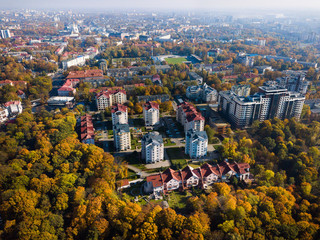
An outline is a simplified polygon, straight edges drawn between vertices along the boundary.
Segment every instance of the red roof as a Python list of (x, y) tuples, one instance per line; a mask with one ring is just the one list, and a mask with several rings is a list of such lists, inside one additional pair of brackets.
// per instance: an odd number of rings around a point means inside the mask
[(200, 120), (205, 120), (201, 113), (199, 113), (193, 105), (188, 102), (183, 102), (180, 106), (179, 104), (179, 108), (181, 108), (185, 115), (188, 122)]
[(117, 104), (111, 107), (111, 113), (114, 113), (119, 111), (123, 112), (127, 112), (127, 107), (121, 104)]
[(11, 105), (18, 105), (22, 103), (19, 101), (11, 101), (4, 103), (5, 108), (6, 107), (9, 107)]
[(93, 139), (94, 137), (94, 130), (92, 120), (92, 116), (88, 114), (85, 114), (87, 115), (81, 117), (81, 127), (80, 132), (81, 130), (81, 137), (80, 135), (81, 141), (88, 139)]
[(157, 109), (159, 109), (159, 104), (155, 102), (151, 101), (150, 101), (144, 104), (145, 111), (146, 110), (148, 110), (152, 108)]
[(126, 94), (126, 91), (122, 89), (115, 89), (117, 90), (113, 90), (101, 91), (95, 95), (97, 96), (95, 97), (99, 98), (103, 95), (107, 97), (110, 97), (110, 95), (116, 94), (120, 92), (124, 94)]
[(103, 71), (99, 69), (95, 69), (91, 70), (77, 71), (72, 71), (68, 73), (67, 79), (74, 79), (74, 78), (78, 79), (90, 77), (103, 77)]

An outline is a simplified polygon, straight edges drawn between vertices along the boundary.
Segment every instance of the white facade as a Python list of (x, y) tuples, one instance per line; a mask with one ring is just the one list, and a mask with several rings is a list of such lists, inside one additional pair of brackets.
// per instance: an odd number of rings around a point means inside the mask
[(160, 123), (160, 118), (159, 105), (155, 103), (151, 102), (147, 102), (149, 103), (146, 103), (143, 109), (143, 112), (145, 124), (147, 126), (154, 126)]
[(142, 147), (141, 151), (143, 160), (144, 158), (147, 164), (152, 163), (158, 162), (164, 160), (164, 146), (162, 136), (157, 132), (152, 132), (147, 134), (142, 138), (141, 143), (141, 147)]
[(114, 140), (114, 144), (117, 151), (124, 151), (130, 149), (131, 149), (131, 138), (129, 128), (130, 127), (126, 124), (116, 124), (113, 128)]
[(128, 115), (127, 108), (125, 111), (121, 111), (119, 110), (115, 112), (112, 112), (112, 124), (115, 125), (118, 123), (121, 124), (128, 124)]
[(186, 134), (186, 138), (185, 153), (187, 154), (192, 158), (197, 158), (201, 157), (206, 156), (207, 152), (208, 140), (207, 135), (205, 131), (197, 131), (190, 129)]
[(0, 108), (0, 123), (2, 123), (8, 120), (9, 113), (7, 109), (3, 108)]
[(73, 66), (81, 66), (85, 65), (87, 59), (89, 59), (89, 56), (87, 55), (83, 56), (79, 56), (75, 58), (68, 60), (62, 61), (62, 65), (63, 69), (67, 69)]
[(121, 91), (106, 91), (102, 93), (97, 94), (96, 97), (96, 102), (97, 108), (100, 112), (100, 110), (104, 110), (107, 108), (111, 107), (112, 105), (119, 104), (125, 104), (123, 103), (127, 102), (127, 96), (125, 91), (123, 90), (119, 90)]

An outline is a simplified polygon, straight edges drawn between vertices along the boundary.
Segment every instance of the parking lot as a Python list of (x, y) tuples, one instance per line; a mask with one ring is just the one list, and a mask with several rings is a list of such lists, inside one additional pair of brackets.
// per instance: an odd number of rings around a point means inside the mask
[(178, 124), (173, 118), (167, 117), (163, 118), (162, 119), (164, 123), (165, 128), (166, 126), (166, 133), (167, 137), (172, 138), (183, 138), (183, 134), (181, 132), (178, 127)]

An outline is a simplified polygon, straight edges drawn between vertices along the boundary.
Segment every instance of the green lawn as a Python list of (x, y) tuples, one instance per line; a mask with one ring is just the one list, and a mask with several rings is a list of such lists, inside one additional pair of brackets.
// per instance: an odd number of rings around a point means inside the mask
[(170, 139), (164, 139), (164, 146), (172, 146), (176, 145), (176, 143), (171, 141)]
[(168, 198), (168, 202), (169, 206), (175, 210), (182, 210), (186, 208), (186, 203), (188, 198), (192, 196), (192, 194), (191, 193), (187, 191), (181, 192), (176, 191), (172, 191), (171, 193), (170, 191)]
[(166, 58), (165, 61), (169, 64), (180, 64), (186, 61), (187, 61), (187, 59), (182, 57), (178, 57), (180, 58)]
[(176, 169), (176, 170), (184, 167), (188, 164), (187, 163), (186, 159), (189, 159), (189, 156), (184, 153), (184, 147), (180, 147), (175, 148), (167, 148), (166, 151), (174, 169)]

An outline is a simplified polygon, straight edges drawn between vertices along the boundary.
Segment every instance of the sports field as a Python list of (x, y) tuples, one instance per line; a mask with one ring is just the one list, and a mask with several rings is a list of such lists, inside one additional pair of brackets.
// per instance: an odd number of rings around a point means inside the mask
[(178, 57), (180, 58), (165, 58), (165, 61), (169, 64), (180, 64), (186, 61), (187, 61), (187, 59), (182, 57)]

